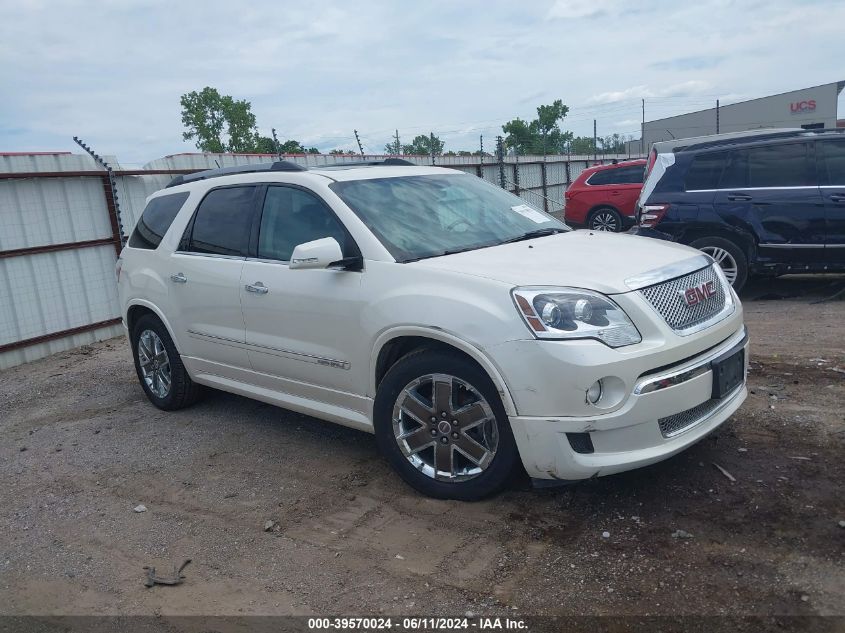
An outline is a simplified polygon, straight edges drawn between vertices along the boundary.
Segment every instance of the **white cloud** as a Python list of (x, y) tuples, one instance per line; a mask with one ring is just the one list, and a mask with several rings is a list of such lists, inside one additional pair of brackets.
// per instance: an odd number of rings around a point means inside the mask
[[(708, 106), (718, 95), (727, 102), (845, 79), (840, 61), (845, 55), (845, 40), (839, 31), (845, 20), (845, 2), (809, 5), (799, 10), (814, 19), (784, 20), (799, 11), (791, 0), (749, 4), (720, 0), (673, 4), (667, 0), (641, 0), (635, 4), (614, 0), (560, 0), (543, 4), (488, 1), (480, 12), (476, 5), (441, 0), (426, 3), (258, 0), (233, 9), (231, 0), (142, 0), (96, 4), (83, 0), (0, 2), (0, 151), (77, 150), (70, 138), (79, 134), (102, 154), (117, 154), (122, 161), (140, 163), (162, 155), (194, 149), (181, 139), (179, 95), (209, 85), (251, 103), (262, 134), (275, 127), (283, 139), (294, 138), (323, 149), (354, 147), (353, 129), (358, 129), (368, 150), (379, 152), (397, 127), (403, 140), (434, 131), (447, 139), (447, 149), (475, 149), (481, 132), (491, 148), (503, 122), (515, 117), (534, 118), (537, 105), (560, 97), (572, 109), (563, 126), (580, 135), (591, 134), (594, 117), (603, 134), (638, 129), (641, 99), (646, 98), (647, 118), (660, 118)], [(674, 44), (662, 45), (670, 30)]]

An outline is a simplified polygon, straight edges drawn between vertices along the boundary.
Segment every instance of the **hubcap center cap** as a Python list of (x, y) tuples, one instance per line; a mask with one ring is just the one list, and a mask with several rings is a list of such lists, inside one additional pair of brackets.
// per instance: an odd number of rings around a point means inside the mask
[(452, 428), (451, 424), (445, 420), (441, 420), (438, 424), (438, 428), (439, 432), (445, 435), (450, 433)]

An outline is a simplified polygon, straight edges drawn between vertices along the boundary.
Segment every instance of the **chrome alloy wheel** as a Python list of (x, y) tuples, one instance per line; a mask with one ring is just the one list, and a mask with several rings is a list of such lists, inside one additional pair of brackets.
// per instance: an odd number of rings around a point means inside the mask
[(402, 453), (416, 469), (435, 480), (449, 482), (467, 481), (483, 473), (491, 463), (498, 448), (499, 436), (495, 417), (488, 402), (473, 386), (458, 378), (447, 374), (429, 374), (417, 378), (402, 389), (394, 405), (392, 421), (395, 438)]
[(138, 359), (144, 381), (152, 393), (159, 398), (165, 398), (171, 389), (171, 367), (167, 352), (161, 339), (154, 331), (147, 329), (142, 332), (138, 340), (137, 351)]
[(591, 223), (591, 229), (598, 231), (618, 232), (618, 227), (617, 220), (614, 214), (608, 210), (595, 215)]
[(733, 286), (736, 280), (738, 273), (738, 265), (734, 257), (726, 250), (716, 246), (703, 246), (700, 250), (713, 258), (720, 266), (728, 282)]

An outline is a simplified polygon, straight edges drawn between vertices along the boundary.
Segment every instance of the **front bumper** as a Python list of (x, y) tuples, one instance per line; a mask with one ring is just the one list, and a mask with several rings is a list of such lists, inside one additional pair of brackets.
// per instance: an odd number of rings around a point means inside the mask
[[(577, 480), (612, 474), (648, 465), (668, 458), (700, 440), (728, 419), (740, 407), (747, 395), (745, 381), (722, 399), (712, 400), (713, 374), (710, 365), (713, 360), (731, 350), (744, 349), (747, 378), (748, 346), (747, 336), (743, 327), (720, 344), (690, 359), (641, 377), (636, 382), (621, 407), (609, 413), (575, 417), (517, 416), (509, 418), (526, 472), (534, 479)], [(569, 434), (589, 434), (593, 452), (575, 452)]]

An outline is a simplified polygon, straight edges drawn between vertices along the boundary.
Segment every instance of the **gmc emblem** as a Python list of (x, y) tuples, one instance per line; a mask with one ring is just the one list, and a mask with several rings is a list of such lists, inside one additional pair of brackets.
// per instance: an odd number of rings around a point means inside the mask
[(689, 306), (694, 306), (713, 296), (716, 292), (715, 283), (712, 279), (700, 285), (688, 288), (688, 289), (680, 291), (680, 293), (685, 303)]

